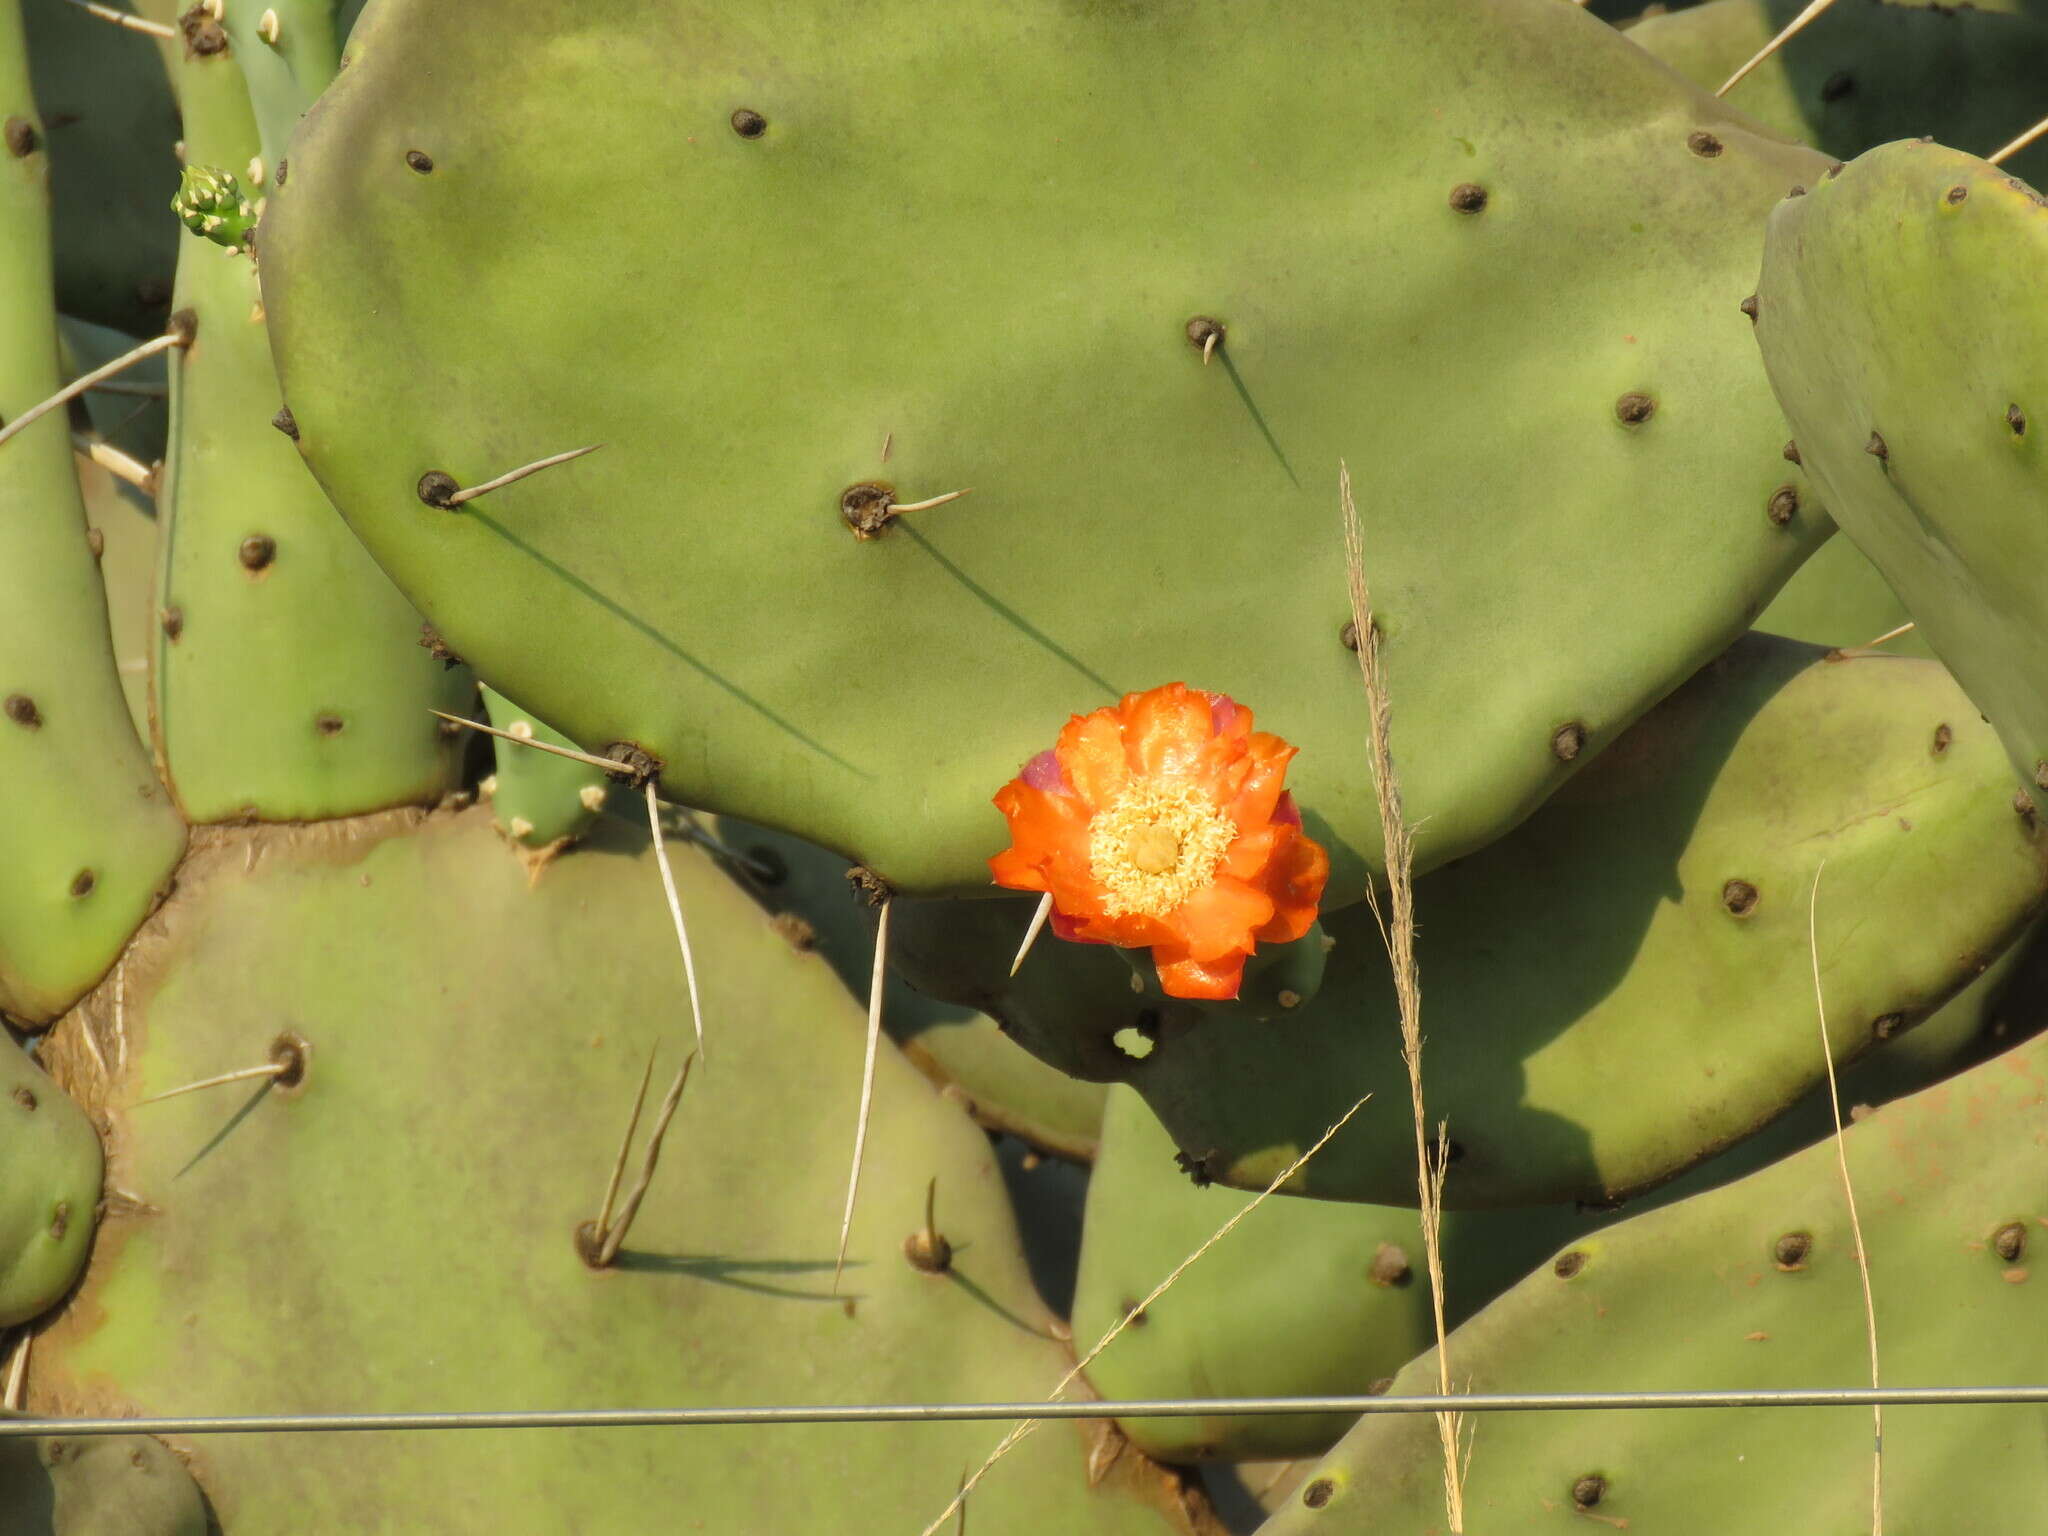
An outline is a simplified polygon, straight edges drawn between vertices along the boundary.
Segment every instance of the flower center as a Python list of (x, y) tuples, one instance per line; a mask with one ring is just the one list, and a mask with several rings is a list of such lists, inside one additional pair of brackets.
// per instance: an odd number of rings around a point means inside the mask
[(1094, 817), (1090, 833), (1090, 871), (1105, 893), (1104, 912), (1112, 917), (1131, 913), (1162, 918), (1212, 881), (1216, 868), (1238, 833), (1234, 821), (1215, 809), (1199, 786), (1186, 783), (1142, 781), (1129, 784), (1108, 810)]

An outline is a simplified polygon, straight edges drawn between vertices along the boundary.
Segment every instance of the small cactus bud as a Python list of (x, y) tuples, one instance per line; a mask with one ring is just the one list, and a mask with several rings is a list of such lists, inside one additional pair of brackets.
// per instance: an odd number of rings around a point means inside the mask
[(229, 250), (242, 254), (250, 249), (257, 216), (255, 205), (243, 194), (240, 183), (232, 173), (216, 167), (186, 165), (183, 171), (179, 188), (170, 205), (188, 230)]

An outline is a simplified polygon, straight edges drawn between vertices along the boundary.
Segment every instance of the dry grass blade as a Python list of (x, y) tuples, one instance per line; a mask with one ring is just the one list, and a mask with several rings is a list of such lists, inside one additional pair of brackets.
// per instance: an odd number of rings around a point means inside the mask
[(571, 461), (596, 451), (603, 444), (592, 444), (545, 457), (514, 469), (478, 485), (457, 490), (448, 496), (449, 506), (457, 506), (514, 483), (547, 468)]
[(101, 20), (109, 22), (124, 29), (167, 40), (178, 38), (178, 31), (173, 27), (138, 16), (92, 0), (67, 0), (70, 4)]
[(25, 1401), (25, 1381), (33, 1335), (29, 1328), (23, 1327), (10, 1364), (4, 1388), (0, 1390), (0, 1410), (20, 1411)]
[[(1340, 500), (1343, 514), (1349, 590), (1358, 659), (1370, 720), (1370, 761), (1382, 827), (1390, 911), (1381, 919), (1376, 891), (1368, 887), (1392, 964), (1414, 1125), (1422, 1237), (1431, 1285), (1441, 1394), (1451, 1393), (1441, 1249), (1441, 1193), (1449, 1142), (1439, 1126), (1437, 1157), (1430, 1157), (1422, 1084), (1419, 975), (1414, 953), (1413, 843), (1391, 754), (1391, 706), (1364, 563), (1362, 527), (1351, 489), (1347, 465), (1340, 463)], [(1451, 1533), (1463, 1533), (1462, 1472), (1458, 1450), (1459, 1416), (1448, 1412), (1437, 1415), (1444, 1453), (1447, 1514)]]
[[(1879, 1348), (1868, 1258), (1847, 1160), (1842, 1114), (1826, 1019), (1817, 942), (1817, 896), (1825, 861), (1816, 868), (1809, 904), (1809, 945), (1823, 1058), (1826, 1069), (1834, 1127), (1834, 1144), (1850, 1222), (1864, 1301), (1868, 1352), (1872, 1389), (1879, 1389)], [(1872, 1536), (1883, 1536), (1882, 1461), (1882, 1404), (1873, 1404), (1874, 1434), (1872, 1497)]]
[(131, 455), (101, 440), (74, 433), (72, 437), (74, 450), (148, 496), (154, 497), (156, 490), (156, 476), (154, 470)]
[(2048, 133), (2048, 117), (2033, 126), (1987, 158), (1990, 164), (2001, 165), (2010, 157), (2019, 153)]
[(856, 1136), (834, 1272), (833, 1291), (836, 1295), (843, 1269), (860, 1179), (871, 1106), (873, 1084), (882, 1014), (891, 900), (885, 897), (879, 907), (872, 973), (862, 1079)]
[(53, 395), (31, 407), (0, 428), (0, 445), (4, 443), (38, 420), (104, 380), (160, 352), (186, 344), (190, 336), (190, 329), (178, 328), (146, 341), (64, 386)]
[(658, 1112), (635, 1184), (629, 1191), (621, 1207), (616, 1225), (605, 1235), (598, 1254), (597, 1267), (603, 1268), (611, 1265), (633, 1222), (652, 1181), (663, 1141), (690, 1075), (697, 1053), (693, 1051), (685, 1059), (669, 1089)]
[(1714, 94), (1718, 97), (1724, 96), (1746, 77), (1831, 6), (1835, 0), (1814, 0), (1760, 50), (1740, 67)]
[(1016, 976), (1026, 956), (1037, 940), (1053, 909), (1053, 895), (1048, 891), (1043, 896), (1036, 909), (1010, 968), (1009, 976)]
[(1914, 630), (1916, 626), (1915, 622), (1909, 620), (1866, 643), (1863, 649), (1873, 649)]
[(607, 1184), (594, 1230), (597, 1247), (601, 1253), (610, 1229), (610, 1219), (650, 1084), (657, 1047), (651, 1047), (625, 1132)]
[[(1058, 1401), (1093, 1361), (1179, 1279), (1181, 1275), (1301, 1170), (1367, 1103), (1370, 1094), (1359, 1099), (1276, 1177), (1182, 1261), (1138, 1303), (1127, 1311), (1064, 1375), (1047, 1400)], [(951, 1503), (924, 1529), (920, 1536), (934, 1536), (993, 1466), (1038, 1425), (1038, 1420), (1026, 1419), (1014, 1426), (977, 1470), (967, 1478)]]
[(121, 395), (151, 399), (164, 399), (168, 397), (168, 386), (164, 384), (117, 380), (108, 380), (91, 385), (91, 392), (113, 395)]
[(683, 960), (698, 1052), (702, 1053), (704, 1045), (701, 1005), (693, 955), (673, 874), (667, 854), (655, 784), (650, 780), (644, 787), (649, 823), (660, 875), (667, 903)]

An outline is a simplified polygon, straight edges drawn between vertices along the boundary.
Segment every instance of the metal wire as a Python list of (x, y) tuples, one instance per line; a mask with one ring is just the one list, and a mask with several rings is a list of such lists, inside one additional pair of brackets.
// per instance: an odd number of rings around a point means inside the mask
[(785, 1406), (139, 1418), (0, 1418), (0, 1438), (142, 1433), (164, 1435), (561, 1428), (602, 1428), (1179, 1417), (1212, 1415), (1458, 1413), (1662, 1409), (1857, 1407), (1986, 1404), (2048, 1405), (2048, 1385), (2016, 1386), (1451, 1395), (1261, 1397), (988, 1403)]

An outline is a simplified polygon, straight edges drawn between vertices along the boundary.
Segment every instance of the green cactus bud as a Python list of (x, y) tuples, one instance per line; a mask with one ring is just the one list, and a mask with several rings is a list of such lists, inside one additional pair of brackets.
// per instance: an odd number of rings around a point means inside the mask
[(233, 252), (250, 252), (259, 210), (244, 194), (235, 174), (215, 167), (187, 165), (184, 169), (179, 188), (170, 203), (188, 230)]

